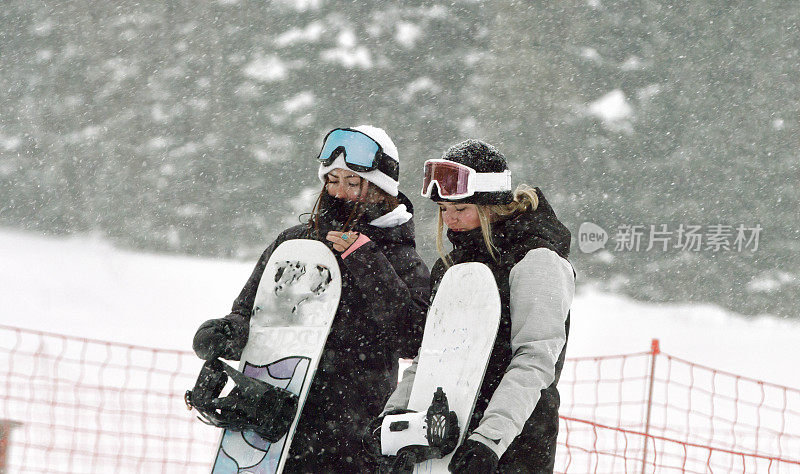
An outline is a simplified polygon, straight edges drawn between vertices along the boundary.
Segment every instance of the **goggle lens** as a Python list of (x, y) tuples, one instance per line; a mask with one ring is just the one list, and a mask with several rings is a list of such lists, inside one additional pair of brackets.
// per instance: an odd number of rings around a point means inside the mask
[(457, 196), (466, 197), (469, 193), (469, 189), (470, 169), (456, 163), (430, 162), (425, 163), (424, 169), (423, 192), (424, 196), (429, 197), (433, 182), (437, 183), (438, 191), (439, 195), (444, 198)]
[(339, 153), (343, 151), (345, 155), (345, 162), (349, 165), (354, 165), (362, 171), (374, 169), (376, 156), (379, 150), (379, 145), (369, 137), (362, 133), (350, 130), (336, 129), (329, 133), (318, 158), (326, 167), (335, 160)]

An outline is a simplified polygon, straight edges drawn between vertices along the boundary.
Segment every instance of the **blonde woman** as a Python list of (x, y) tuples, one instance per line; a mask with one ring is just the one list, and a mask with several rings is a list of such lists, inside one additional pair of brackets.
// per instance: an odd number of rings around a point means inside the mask
[[(539, 189), (521, 185), (512, 193), (510, 172), (503, 155), (493, 146), (478, 140), (467, 140), (448, 149), (441, 159), (427, 160), (422, 195), (432, 199), (439, 206), (437, 244), (441, 257), (432, 267), (431, 284), (434, 294), (448, 266), (465, 262), (482, 262), (492, 270), (500, 291), (502, 306), (501, 323), (472, 419), (466, 421), (468, 438), (455, 452), (449, 467), (455, 473), (530, 472), (553, 472), (558, 423), (559, 394), (556, 386), (564, 360), (569, 324), (569, 310), (574, 293), (575, 274), (569, 261), (570, 233), (557, 217)], [(412, 364), (384, 409), (384, 414), (406, 408), (417, 365)], [(442, 243), (443, 228), (454, 249), (445, 255)]]

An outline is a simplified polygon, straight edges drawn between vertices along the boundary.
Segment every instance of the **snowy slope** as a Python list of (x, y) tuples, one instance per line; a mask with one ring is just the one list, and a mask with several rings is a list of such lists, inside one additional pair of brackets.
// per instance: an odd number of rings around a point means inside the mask
[(104, 242), (86, 238), (57, 239), (4, 230), (0, 234), (0, 294), (0, 324), (29, 328), (70, 335), (163, 348), (191, 350), (191, 339), (197, 326), (206, 319), (225, 315), (249, 275), (253, 265), (223, 261), (136, 253), (116, 249)]
[[(238, 262), (137, 253), (116, 249), (106, 243), (85, 237), (58, 239), (4, 229), (0, 233), (0, 324), (154, 347), (190, 350), (194, 330), (205, 319), (225, 315), (249, 275), (255, 262)], [(800, 337), (800, 323), (780, 320), (767, 316), (749, 319), (728, 312), (716, 306), (701, 304), (669, 305), (643, 303), (585, 288), (578, 292), (572, 308), (572, 324), (568, 352), (571, 357), (641, 352), (649, 349), (651, 338), (660, 338), (662, 351), (703, 365), (792, 387), (800, 387), (800, 371), (793, 370), (799, 361), (795, 347)]]

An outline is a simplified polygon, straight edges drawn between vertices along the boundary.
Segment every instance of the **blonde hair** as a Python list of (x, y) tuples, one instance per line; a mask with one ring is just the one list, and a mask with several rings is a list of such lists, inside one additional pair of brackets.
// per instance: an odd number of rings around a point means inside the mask
[[(518, 213), (538, 209), (538, 197), (534, 188), (526, 184), (520, 184), (514, 191), (513, 201), (507, 204), (495, 205), (476, 205), (483, 239), (490, 256), (496, 261), (498, 260), (497, 248), (492, 241), (492, 221), (506, 219)], [(442, 209), (440, 208), (437, 215), (437, 224), (436, 243), (437, 251), (445, 264), (445, 268), (452, 266), (452, 260), (444, 251), (442, 234), (444, 230), (444, 222), (442, 216)]]

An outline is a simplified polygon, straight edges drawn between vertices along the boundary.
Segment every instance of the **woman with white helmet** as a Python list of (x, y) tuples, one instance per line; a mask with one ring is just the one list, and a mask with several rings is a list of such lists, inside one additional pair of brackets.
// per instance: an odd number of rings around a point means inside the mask
[(429, 270), (416, 252), (411, 202), (399, 190), (399, 160), (397, 148), (384, 130), (371, 126), (332, 129), (326, 136), (318, 159), (318, 175), (323, 185), (308, 222), (285, 230), (264, 252), (228, 315), (202, 323), (195, 336), (194, 348), (199, 357), (207, 360), (217, 358), (238, 359), (247, 340), (250, 317), (257, 289), (267, 261), (276, 247), (285, 240), (303, 238), (324, 241), (334, 250), (342, 272), (342, 293), (339, 306), (295, 433), (284, 472), (367, 472), (373, 470), (373, 460), (362, 455), (361, 434), (370, 416), (379, 411), (397, 383), (398, 357), (413, 357), (419, 345), (429, 300)]

